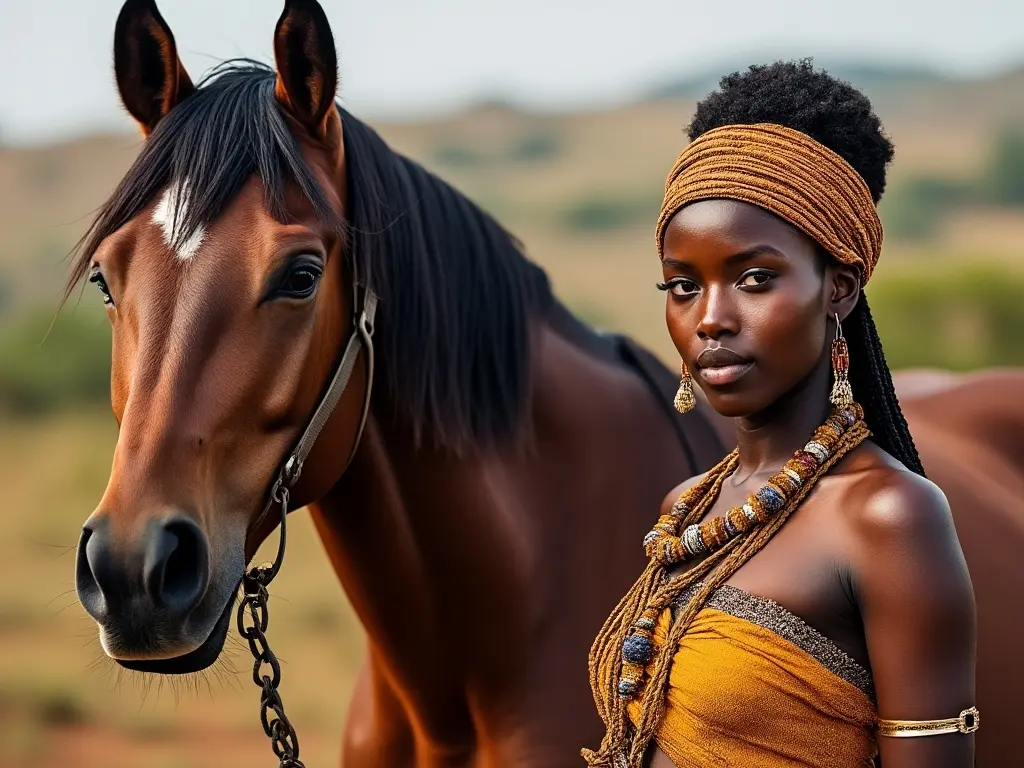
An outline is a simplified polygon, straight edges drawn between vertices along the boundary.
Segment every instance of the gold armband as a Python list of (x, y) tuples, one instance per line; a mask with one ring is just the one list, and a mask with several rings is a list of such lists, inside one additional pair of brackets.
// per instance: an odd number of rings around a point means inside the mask
[(955, 733), (970, 734), (978, 730), (980, 722), (979, 712), (975, 706), (962, 711), (958, 717), (945, 719), (920, 721), (908, 720), (888, 720), (878, 719), (878, 736), (895, 737), (919, 737)]

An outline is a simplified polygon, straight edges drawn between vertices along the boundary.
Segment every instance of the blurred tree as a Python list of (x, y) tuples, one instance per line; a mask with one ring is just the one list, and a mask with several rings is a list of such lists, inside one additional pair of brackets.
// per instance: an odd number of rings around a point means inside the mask
[(440, 165), (455, 168), (472, 168), (484, 164), (485, 158), (478, 152), (465, 146), (450, 144), (445, 144), (436, 148), (433, 153), (435, 161)]
[(655, 188), (653, 195), (651, 190), (631, 195), (608, 191), (597, 191), (583, 196), (571, 202), (558, 214), (561, 226), (569, 231), (582, 232), (591, 232), (623, 229), (628, 227), (650, 225), (651, 221), (656, 221), (662, 198)]
[(0, 316), (2, 316), (11, 302), (13, 292), (10, 285), (10, 278), (6, 276), (4, 272), (0, 271)]
[(542, 162), (553, 158), (560, 154), (562, 147), (559, 138), (554, 132), (542, 131), (533, 131), (523, 135), (514, 141), (507, 153), (508, 161), (514, 164), (526, 164)]
[(65, 312), (54, 321), (52, 311), (36, 310), (0, 326), (0, 409), (30, 415), (71, 407), (109, 403), (109, 386), (111, 351), (111, 335), (108, 320), (96, 311)]
[(974, 201), (978, 196), (977, 185), (974, 181), (919, 174), (894, 185), (883, 197), (879, 209), (887, 235), (899, 239), (918, 240), (927, 239), (936, 234), (938, 223), (952, 209)]
[(866, 289), (889, 363), (895, 368), (933, 366), (956, 370), (966, 370), (984, 366), (1024, 365), (1024, 303), (1020, 298), (1024, 293), (1024, 275), (993, 264), (978, 263), (966, 257), (956, 269), (908, 269), (895, 276), (882, 272)]
[(988, 197), (996, 204), (1010, 206), (1024, 206), (1024, 126), (1005, 126), (996, 136), (990, 161), (982, 178)]

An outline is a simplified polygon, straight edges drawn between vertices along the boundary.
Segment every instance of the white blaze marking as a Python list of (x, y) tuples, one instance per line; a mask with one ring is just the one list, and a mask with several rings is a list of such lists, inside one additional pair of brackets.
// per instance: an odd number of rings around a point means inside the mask
[[(164, 242), (169, 246), (174, 242), (178, 229), (178, 224), (184, 219), (188, 204), (188, 186), (185, 182), (180, 185), (176, 183), (169, 187), (160, 200), (152, 216), (152, 220), (161, 227)], [(182, 261), (189, 261), (196, 256), (206, 236), (205, 228), (200, 227), (176, 249), (176, 258)]]

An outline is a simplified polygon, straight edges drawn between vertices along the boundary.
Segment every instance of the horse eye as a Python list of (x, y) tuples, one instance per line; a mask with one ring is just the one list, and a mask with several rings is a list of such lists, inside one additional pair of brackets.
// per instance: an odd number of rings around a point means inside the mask
[(280, 294), (296, 298), (307, 298), (313, 294), (321, 276), (321, 271), (313, 266), (307, 264), (298, 267), (291, 271), (283, 282), (279, 290)]
[(113, 305), (113, 300), (108, 287), (102, 275), (99, 271), (94, 271), (89, 278), (89, 282), (96, 284), (103, 295), (103, 303), (107, 305)]

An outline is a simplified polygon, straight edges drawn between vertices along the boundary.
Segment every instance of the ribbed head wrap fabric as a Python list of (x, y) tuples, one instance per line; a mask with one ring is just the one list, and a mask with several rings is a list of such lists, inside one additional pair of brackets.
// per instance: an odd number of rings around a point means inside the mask
[(707, 131), (687, 146), (680, 155), (667, 178), (664, 199), (656, 231), (658, 254), (662, 256), (665, 230), (674, 215), (686, 204), (700, 200), (719, 198), (733, 199), (756, 205), (784, 219), (808, 235), (840, 262), (860, 267), (864, 284), (869, 280), (880, 255), (883, 233), (876, 207), (865, 181), (845, 159), (808, 135), (781, 125), (762, 123), (747, 125), (728, 125)]

